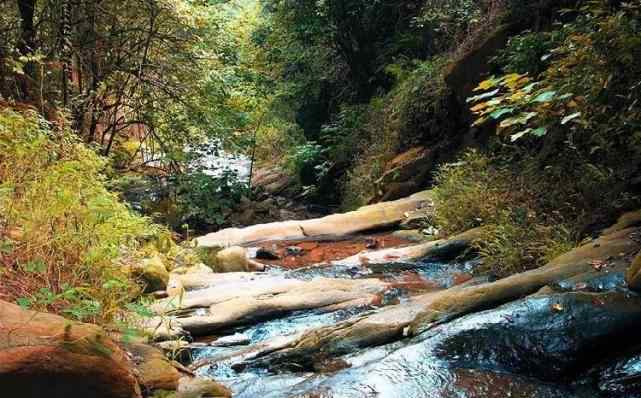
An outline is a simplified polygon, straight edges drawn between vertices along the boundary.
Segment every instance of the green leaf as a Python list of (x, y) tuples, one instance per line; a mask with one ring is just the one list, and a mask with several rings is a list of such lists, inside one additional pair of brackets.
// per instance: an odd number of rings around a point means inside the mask
[(500, 108), (496, 110), (490, 114), (490, 117), (496, 120), (500, 118), (504, 115), (511, 113), (514, 111), (514, 107), (506, 107), (504, 108)]
[(556, 91), (547, 91), (538, 95), (533, 101), (533, 102), (542, 103), (550, 102), (555, 96), (556, 95)]
[(521, 91), (522, 91), (528, 94), (531, 93), (531, 92), (536, 86), (540, 84), (539, 82), (534, 82), (524, 87)]
[(544, 127), (539, 127), (541, 128), (537, 128), (531, 131), (531, 135), (532, 134), (538, 137), (541, 137), (546, 135), (548, 130)]
[(564, 125), (573, 120), (581, 116), (581, 112), (577, 112), (563, 118), (561, 122), (562, 125)]
[(12, 242), (7, 240), (2, 240), (4, 241), (0, 241), (0, 253), (5, 254), (11, 254), (11, 251), (12, 253), (14, 247)]
[(22, 267), (25, 272), (32, 273), (36, 273), (41, 274), (46, 272), (47, 268), (47, 267), (43, 260), (37, 259), (39, 260), (33, 260), (28, 262), (22, 266)]
[(24, 309), (28, 309), (31, 307), (32, 303), (30, 299), (29, 298), (21, 297), (16, 300), (16, 304), (20, 306), (20, 307)]

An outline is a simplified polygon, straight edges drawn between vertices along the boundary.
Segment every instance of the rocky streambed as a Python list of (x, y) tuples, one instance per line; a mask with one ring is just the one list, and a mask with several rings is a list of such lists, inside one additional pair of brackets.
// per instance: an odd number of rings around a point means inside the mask
[[(597, 238), (537, 269), (498, 280), (475, 272), (478, 265), (470, 246), (481, 234), (478, 230), (443, 240), (419, 242), (397, 241), (382, 248), (374, 242), (381, 236), (351, 230), (332, 238), (363, 242), (372, 248), (346, 258), (307, 265), (287, 257), (303, 254), (293, 249), (287, 254), (284, 246), (315, 249), (328, 239), (318, 219), (306, 224), (319, 228), (319, 234), (310, 234), (304, 226), (298, 237), (295, 227), (287, 225), (284, 231), (271, 235), (277, 225), (256, 226), (248, 230), (225, 231), (202, 239), (207, 245), (222, 237), (234, 244), (272, 252), (265, 273), (187, 274), (173, 278), (181, 288), (180, 294), (157, 302), (155, 310), (170, 320), (168, 333), (189, 333), (194, 342), (184, 344), (183, 363), (199, 376), (216, 380), (229, 388), (235, 397), (641, 397), (641, 345), (637, 332), (641, 323), (641, 299), (634, 289), (634, 260), (640, 249), (641, 214), (628, 214)], [(274, 238), (289, 239), (286, 244), (273, 246)]]
[(219, 397), (554, 397), (641, 397), (641, 343), (638, 336), (641, 318), (641, 212), (627, 214), (598, 237), (536, 269), (500, 279), (479, 272), (480, 263), (473, 250), (474, 242), (484, 236), (481, 228), (442, 240), (406, 230), (429, 220), (431, 209), (428, 192), (411, 197), (320, 219), (274, 223), (221, 231), (199, 239), (200, 247), (212, 247), (215, 265), (194, 264), (174, 268), (166, 278), (154, 278), (167, 286), (150, 308), (156, 316), (139, 321), (157, 345), (115, 343), (108, 334), (93, 326), (73, 324), (58, 317), (23, 311), (11, 304), (0, 302), (0, 383), (16, 396), (38, 396), (50, 382), (64, 379), (64, 395), (80, 390), (97, 397), (174, 396), (178, 398)]

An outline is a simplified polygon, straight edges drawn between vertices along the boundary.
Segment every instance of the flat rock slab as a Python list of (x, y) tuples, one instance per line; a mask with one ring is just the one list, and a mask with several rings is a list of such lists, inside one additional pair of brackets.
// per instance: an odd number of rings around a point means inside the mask
[(630, 262), (630, 255), (638, 252), (641, 246), (634, 238), (635, 227), (607, 235), (563, 255), (541, 268), (515, 275), (493, 282), (470, 286), (460, 286), (416, 297), (410, 303), (383, 308), (377, 313), (308, 331), (302, 334), (281, 349), (267, 353), (263, 359), (259, 356), (246, 365), (271, 368), (294, 366), (304, 369), (312, 369), (314, 357), (319, 352), (327, 356), (336, 356), (346, 354), (361, 348), (388, 343), (423, 332), (452, 319), (481, 309), (490, 308), (533, 294), (545, 286), (554, 284), (581, 275), (594, 272), (596, 267), (604, 273), (610, 268), (615, 269)]
[(180, 296), (158, 302), (152, 308), (159, 313), (165, 313), (175, 311), (183, 312), (189, 310), (199, 309), (206, 313), (191, 316), (172, 318), (181, 328), (195, 335), (209, 334), (219, 330), (239, 325), (255, 323), (260, 320), (276, 317), (294, 311), (317, 309), (327, 311), (333, 311), (346, 308), (379, 304), (385, 291), (389, 288), (388, 284), (377, 279), (350, 280), (346, 279), (318, 278), (307, 281), (286, 278), (282, 276), (261, 277), (254, 279), (245, 279), (240, 275), (233, 284), (229, 280), (202, 290), (189, 291)]
[(303, 221), (289, 221), (266, 224), (261, 224), (241, 229), (235, 228), (227, 229), (195, 239), (199, 247), (220, 247), (241, 246), (259, 242), (278, 240), (299, 240), (330, 236), (345, 236), (373, 229), (393, 226), (402, 222), (406, 217), (407, 213), (431, 205), (431, 195), (428, 190), (397, 201), (381, 203), (364, 207), (352, 212)]
[(381, 264), (393, 262), (410, 262), (418, 260), (436, 260), (443, 261), (453, 259), (460, 255), (468, 249), (470, 249), (475, 241), (482, 238), (484, 228), (477, 228), (455, 236), (445, 239), (437, 240), (410, 246), (386, 249), (366, 251), (344, 259), (332, 262), (333, 265), (353, 266), (358, 265), (377, 264)]

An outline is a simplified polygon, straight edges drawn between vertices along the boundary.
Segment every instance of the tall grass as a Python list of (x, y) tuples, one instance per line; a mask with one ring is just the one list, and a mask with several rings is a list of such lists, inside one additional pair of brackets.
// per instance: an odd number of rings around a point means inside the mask
[(144, 241), (152, 239), (162, 233), (161, 229), (133, 213), (105, 188), (102, 172), (106, 164), (104, 160), (78, 141), (69, 129), (55, 130), (34, 113), (19, 113), (9, 109), (2, 109), (0, 116), (0, 298), (18, 302), (22, 306), (62, 313), (68, 317), (97, 322), (106, 322), (112, 320), (121, 307), (138, 291), (138, 286), (132, 282), (117, 261), (126, 252), (134, 250)]
[(519, 164), (505, 164), (476, 151), (469, 151), (463, 155), (460, 162), (442, 167), (436, 175), (434, 192), (436, 213), (435, 221), (445, 234), (453, 234), (484, 225), (485, 236), (476, 244), (484, 260), (484, 270), (503, 276), (541, 266), (549, 260), (575, 246), (579, 235), (576, 224), (570, 214), (565, 219), (558, 210), (566, 204), (548, 200), (558, 191), (546, 184), (539, 184), (537, 177), (523, 171), (522, 166), (531, 160), (525, 160)]

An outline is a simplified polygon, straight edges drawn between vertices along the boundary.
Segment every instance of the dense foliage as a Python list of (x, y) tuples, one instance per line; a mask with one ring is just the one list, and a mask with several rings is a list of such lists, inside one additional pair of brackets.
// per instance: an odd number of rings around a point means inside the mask
[(103, 172), (106, 162), (83, 145), (69, 129), (52, 130), (46, 121), (32, 113), (23, 114), (3, 109), (0, 113), (0, 279), (0, 296), (4, 299), (11, 299), (26, 307), (59, 311), (72, 318), (88, 320), (112, 320), (118, 311), (138, 293), (137, 283), (131, 283), (130, 277), (116, 260), (131, 252), (144, 243), (160, 239), (166, 232), (133, 213), (105, 188)]
[[(636, 179), (641, 165), (639, 86), (641, 82), (641, 70), (636, 60), (641, 54), (641, 26), (639, 22), (640, 6), (626, 5), (619, 9), (609, 7), (604, 2), (592, 2), (582, 8), (575, 22), (558, 26), (550, 32), (535, 34), (530, 32), (512, 38), (509, 46), (499, 57), (504, 74), (482, 81), (476, 89), (478, 94), (468, 99), (477, 118), (474, 125), (497, 124), (497, 140), (489, 153), (490, 158), (467, 155), (462, 166), (442, 169), (437, 178), (438, 205), (441, 223), (450, 232), (461, 231), (478, 224), (494, 224), (493, 235), (484, 249), (490, 266), (503, 273), (539, 265), (556, 246), (580, 240), (624, 209), (638, 205), (638, 183)], [(537, 255), (538, 247), (544, 251)]]

